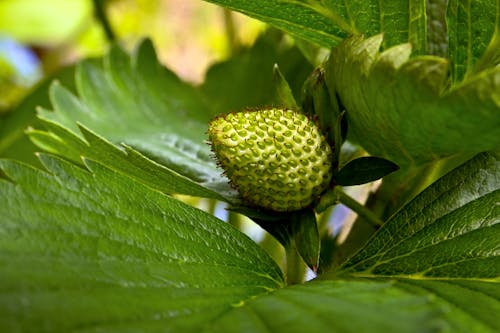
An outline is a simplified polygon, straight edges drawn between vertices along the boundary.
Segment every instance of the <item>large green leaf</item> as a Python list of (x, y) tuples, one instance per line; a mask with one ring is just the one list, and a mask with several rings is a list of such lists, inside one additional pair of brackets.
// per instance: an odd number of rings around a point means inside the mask
[(266, 254), (230, 226), (204, 213), (180, 203), (92, 161), (84, 160), (87, 169), (50, 156), (41, 155), (46, 172), (15, 162), (2, 161), (2, 168), (10, 180), (0, 180), (1, 224), (0, 261), (2, 268), (0, 293), (1, 325), (11, 331), (121, 331), (125, 330), (153, 332), (167, 330), (228, 332), (233, 330), (292, 332), (323, 329), (344, 332), (434, 332), (449, 329), (455, 332), (496, 332), (499, 328), (496, 316), (500, 308), (498, 241), (500, 235), (498, 202), (500, 195), (499, 161), (493, 156), (484, 153), (438, 181), (386, 224), (367, 246), (332, 275), (333, 281), (315, 281), (304, 285), (276, 290), (284, 284), (279, 269)]
[(500, 161), (493, 155), (481, 154), (462, 166), (454, 170), (428, 188), (385, 224), (372, 240), (356, 255), (343, 266), (344, 270), (358, 274), (375, 275), (391, 275), (414, 276), (422, 279), (431, 277), (494, 279), (500, 277), (500, 257), (498, 257), (500, 228), (500, 207), (496, 204), (500, 197)]
[(420, 56), (409, 59), (412, 47), (408, 44), (398, 45), (383, 52), (379, 51), (383, 39), (382, 34), (366, 39), (358, 35), (348, 39), (332, 51), (326, 74), (331, 96), (339, 96), (341, 103), (345, 106), (350, 138), (358, 142), (370, 153), (390, 160), (401, 166), (417, 165), (458, 154), (474, 154), (484, 151), (497, 149), (500, 145), (500, 138), (497, 133), (500, 126), (500, 67), (495, 67), (484, 70), (451, 89), (446, 89), (448, 62), (442, 58), (431, 56)]
[[(228, 225), (204, 213), (163, 195), (90, 160), (85, 160), (88, 170), (53, 157), (42, 155), (41, 159), (48, 173), (16, 162), (2, 161), (1, 165), (9, 180), (0, 180), (1, 223), (0, 262), (2, 269), (0, 280), (0, 326), (10, 332), (50, 332), (101, 331), (112, 332), (135, 331), (150, 332), (171, 331), (233, 331), (237, 328), (261, 326), (274, 328), (277, 332), (300, 331), (311, 327), (311, 317), (315, 327), (336, 327), (345, 331), (351, 326), (366, 332), (374, 328), (411, 332), (417, 327), (424, 330), (435, 327), (433, 320), (443, 311), (430, 298), (392, 287), (390, 283), (323, 282), (296, 288), (259, 298), (282, 286), (283, 281), (278, 268), (267, 255), (246, 237)], [(382, 309), (391, 315), (390, 321), (373, 314), (375, 309)], [(367, 318), (364, 324), (349, 326), (360, 314)], [(341, 320), (331, 315), (344, 316)], [(262, 317), (256, 321), (255, 315)]]
[(449, 312), (446, 317), (453, 327), (453, 331), (474, 332), (479, 328), (481, 332), (497, 332), (500, 328), (496, 315), (500, 309), (500, 242), (500, 209), (498, 205), (500, 198), (500, 162), (497, 156), (481, 154), (462, 166), (449, 173), (427, 189), (385, 224), (383, 228), (355, 255), (345, 263), (334, 275), (378, 279), (385, 278), (398, 281), (398, 287), (417, 292), (427, 292), (449, 307)]
[(396, 286), (390, 282), (350, 281), (338, 280), (340, 281), (317, 281), (303, 285), (299, 285), (279, 290), (271, 294), (262, 296), (228, 312), (214, 323), (208, 331), (215, 332), (335, 332), (343, 333), (356, 332), (364, 333), (375, 332), (413, 332), (417, 333), (442, 331), (447, 325), (440, 320), (446, 308), (423, 293), (419, 295)]
[(349, 35), (355, 33), (364, 33), (368, 35), (384, 32), (386, 36), (384, 47), (388, 47), (400, 43), (411, 42), (419, 53), (424, 53), (427, 48), (426, 1), (417, 0), (401, 1), (377, 1), (373, 0), (339, 1), (322, 1), (314, 0), (306, 1), (284, 0), (256, 0), (252, 1), (240, 0), (205, 0), (240, 12), (263, 21), (288, 32), (295, 36), (318, 44), (328, 48), (336, 44)]
[(282, 286), (283, 280), (279, 269), (269, 256), (248, 238), (220, 220), (142, 185), (90, 160), (85, 160), (86, 169), (53, 157), (41, 154), (41, 160), (48, 173), (17, 162), (2, 160), (1, 165), (9, 180), (0, 179), (0, 327), (7, 332), (52, 332), (101, 331), (112, 332), (135, 331), (193, 330), (250, 298)]

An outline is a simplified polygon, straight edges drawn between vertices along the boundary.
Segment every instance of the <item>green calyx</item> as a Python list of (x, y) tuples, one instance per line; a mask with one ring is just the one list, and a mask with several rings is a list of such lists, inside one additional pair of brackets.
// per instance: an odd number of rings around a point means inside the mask
[(280, 212), (297, 210), (309, 206), (328, 186), (332, 177), (332, 150), (317, 125), (303, 113), (287, 109), (272, 108), (264, 110), (246, 111), (221, 116), (211, 121), (208, 132), (212, 147), (218, 161), (233, 185), (240, 193), (245, 200), (254, 205)]

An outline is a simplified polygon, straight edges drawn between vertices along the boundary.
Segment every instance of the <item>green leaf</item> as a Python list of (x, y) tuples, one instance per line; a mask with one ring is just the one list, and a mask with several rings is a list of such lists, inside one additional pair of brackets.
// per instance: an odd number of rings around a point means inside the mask
[(66, 128), (48, 120), (41, 119), (41, 123), (48, 131), (28, 130), (29, 137), (42, 149), (65, 157), (81, 163), (81, 156), (97, 160), (111, 168), (164, 193), (173, 193), (190, 195), (237, 202), (237, 193), (229, 187), (226, 181), (222, 180), (218, 182), (214, 181), (209, 183), (193, 180), (171, 169), (164, 166), (145, 156), (138, 151), (125, 144), (118, 147), (94, 133), (84, 126), (80, 124), (79, 129), (84, 138), (78, 136)]
[(424, 332), (446, 330), (461, 332), (495, 332), (499, 329), (496, 317), (500, 309), (499, 266), (498, 261), (499, 211), (496, 206), (500, 193), (499, 161), (494, 156), (483, 154), (441, 179), (386, 224), (365, 248), (344, 265), (333, 281), (318, 281), (269, 292), (283, 285), (278, 266), (246, 237), (211, 216), (167, 197), (92, 161), (84, 160), (90, 171), (51, 156), (41, 155), (46, 172), (15, 162), (2, 161), (2, 166), (10, 181), (0, 180), (0, 212), (3, 217), (1, 226), (0, 259), (2, 266), (0, 306), (3, 314), (0, 324), (10, 331), (69, 331), (84, 327), (88, 330), (122, 331), (127, 330), (157, 331), (166, 329), (188, 331), (233, 331), (237, 330), (302, 332), (307, 330)]
[(303, 86), (302, 107), (305, 113), (309, 114), (314, 117), (317, 117), (319, 125), (326, 137), (328, 142), (333, 149), (333, 162), (335, 168), (338, 163), (341, 144), (342, 146), (342, 133), (339, 132), (342, 118), (340, 108), (335, 96), (330, 96), (325, 80), (325, 72), (323, 67), (319, 66), (308, 77)]
[(426, 13), (424, 1), (392, 1), (358, 0), (346, 2), (334, 1), (257, 0), (252, 1), (240, 0), (205, 0), (243, 13), (286, 31), (292, 35), (328, 48), (332, 47), (351, 34), (360, 33), (372, 35), (382, 32), (386, 35), (384, 47), (388, 47), (405, 42), (411, 42), (419, 53), (425, 53), (427, 48), (426, 41)]
[(210, 154), (210, 148), (204, 143), (207, 124), (213, 115), (212, 111), (203, 101), (199, 92), (195, 88), (184, 83), (158, 63), (151, 42), (145, 42), (139, 48), (136, 56), (132, 59), (115, 46), (101, 64), (85, 61), (78, 67), (76, 80), (79, 98), (58, 84), (51, 85), (50, 94), (54, 111), (39, 110), (39, 116), (49, 132), (34, 131), (30, 133), (33, 141), (43, 148), (80, 163), (80, 155), (100, 160), (113, 168), (166, 193), (180, 193), (229, 200), (235, 197), (235, 192), (231, 190)]
[[(278, 212), (260, 209), (260, 208), (245, 206), (230, 206), (229, 210), (243, 214), (251, 219), (271, 235), (286, 249), (288, 254), (297, 252), (308, 266), (313, 270), (317, 269), (319, 257), (320, 243), (318, 228), (314, 211), (308, 208), (292, 212)], [(297, 257), (296, 259), (301, 260)]]
[(318, 227), (315, 214), (312, 209), (304, 209), (292, 215), (291, 221), (293, 233), (294, 243), (298, 252), (303, 260), (311, 270), (316, 271), (318, 267), (319, 256), (320, 252), (320, 241)]
[(376, 157), (368, 156), (370, 157), (362, 157), (349, 161), (335, 176), (335, 180), (336, 184), (344, 186), (360, 185), (377, 180), (399, 169), (397, 165), (385, 159)]
[(500, 310), (500, 289), (498, 283), (493, 283), (477, 281), (455, 280), (451, 283), (445, 280), (407, 280), (403, 279), (397, 282), (397, 286), (418, 293), (423, 292), (430, 298), (434, 298), (437, 303), (447, 310), (441, 320), (445, 320), (449, 327), (449, 332), (497, 332), (500, 328), (498, 321), (498, 314)]
[(40, 155), (47, 172), (16, 162), (4, 160), (0, 162), (8, 180), (0, 179), (0, 265), (2, 269), (0, 276), (0, 327), (7, 331), (67, 332), (80, 330), (116, 332), (131, 331), (187, 330), (194, 331), (246, 300), (282, 286), (284, 282), (278, 267), (267, 254), (248, 238), (220, 220), (131, 180), (100, 164), (88, 160), (84, 161), (87, 169), (48, 155)]
[(290, 87), (288, 83), (283, 75), (279, 69), (279, 67), (276, 63), (273, 68), (274, 78), (277, 93), (280, 98), (281, 104), (287, 108), (298, 109), (298, 106), (296, 102)]
[(372, 155), (379, 156), (395, 162), (403, 168), (412, 165), (421, 165), (431, 161), (459, 154), (467, 155), (497, 149), (500, 145), (500, 138), (497, 134), (500, 123), (498, 112), (500, 108), (500, 68), (495, 67), (481, 72), (449, 90), (446, 89), (447, 71), (447, 61), (441, 57), (423, 56), (410, 58), (411, 48), (410, 44), (403, 44), (379, 53), (382, 42), (382, 35), (367, 39), (357, 36), (348, 39), (338, 47), (333, 49), (326, 73), (331, 96), (338, 94), (341, 104), (345, 106), (349, 127), (348, 137), (359, 143)]
[(428, 188), (390, 219), (359, 252), (342, 265), (340, 270), (331, 274), (336, 277), (359, 277), (375, 279), (385, 278), (398, 281), (398, 286), (411, 289), (418, 293), (425, 291), (437, 298), (440, 303), (446, 304), (450, 311), (444, 318), (458, 331), (469, 332), (474, 331), (497, 332), (500, 328), (496, 315), (500, 309), (500, 261), (498, 240), (500, 236), (500, 209), (498, 205), (500, 198), (500, 162), (497, 156), (486, 154), (481, 154), (448, 174)]
[(500, 197), (500, 163), (494, 155), (481, 154), (448, 174), (429, 187), (391, 219), (384, 226), (361, 251), (342, 267), (345, 271), (371, 275), (401, 275), (423, 279), (435, 277), (485, 279), (494, 279), (500, 276), (500, 258), (496, 252), (498, 245), (500, 209), (496, 203)]
[[(474, 1), (466, 0), (450, 0), (446, 14), (449, 38), (449, 57), (451, 61), (451, 74), (453, 83), (461, 81), (463, 77), (474, 72), (474, 67), (477, 61), (483, 54), (492, 40), (498, 37), (500, 26), (500, 2), (489, 0), (478, 0)], [(497, 47), (492, 49), (498, 57), (500, 54), (497, 41)]]
[(389, 282), (382, 283), (370, 281), (316, 281), (302, 285), (297, 285), (283, 289), (247, 302), (241, 307), (235, 308), (225, 314), (210, 327), (209, 332), (364, 332), (413, 332), (417, 333), (442, 331), (447, 327), (440, 319), (445, 309), (432, 298), (423, 293), (419, 295), (394, 285)]
[[(313, 42), (328, 48), (336, 44), (347, 35), (347, 31), (351, 31), (352, 27), (345, 19), (337, 13), (341, 11), (331, 12), (325, 7), (315, 1), (310, 2), (267, 0), (257, 0), (253, 1), (239, 0), (207, 0), (207, 2), (211, 2), (242, 13), (272, 25), (300, 38)], [(342, 8), (342, 12), (345, 13), (346, 9)], [(345, 5), (339, 5), (341, 7)]]

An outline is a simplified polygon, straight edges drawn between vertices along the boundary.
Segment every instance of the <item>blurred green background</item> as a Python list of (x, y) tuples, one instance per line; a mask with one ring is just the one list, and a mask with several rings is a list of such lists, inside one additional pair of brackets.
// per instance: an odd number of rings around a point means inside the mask
[[(219, 7), (197, 0), (74, 0), (70, 1), (58, 0), (5, 0), (0, 2), (0, 110), (5, 113), (13, 109), (28, 92), (33, 85), (64, 67), (74, 63), (83, 58), (100, 56), (105, 53), (113, 39), (119, 42), (125, 49), (132, 50), (140, 40), (147, 37), (152, 39), (162, 63), (174, 71), (183, 79), (195, 83), (202, 82), (207, 67), (212, 63), (226, 59), (231, 54), (231, 44), (236, 40), (241, 45), (250, 45), (264, 28), (264, 24), (238, 14), (226, 12)], [(227, 33), (227, 21), (228, 17), (234, 27), (234, 35)], [(106, 29), (108, 23), (111, 32), (107, 34)], [(228, 36), (234, 39), (229, 41)]]

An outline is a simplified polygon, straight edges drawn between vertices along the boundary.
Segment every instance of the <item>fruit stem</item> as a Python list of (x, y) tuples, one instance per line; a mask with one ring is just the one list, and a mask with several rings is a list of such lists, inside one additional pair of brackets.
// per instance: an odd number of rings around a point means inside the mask
[(290, 244), (285, 248), (286, 256), (286, 277), (287, 285), (299, 284), (304, 282), (306, 267), (305, 263), (302, 260), (295, 245), (295, 241), (292, 239)]
[(377, 229), (383, 225), (383, 221), (378, 218), (375, 214), (350, 196), (345, 193), (341, 188), (337, 186), (333, 190), (335, 193), (338, 201), (346, 206), (356, 213), (365, 220)]

